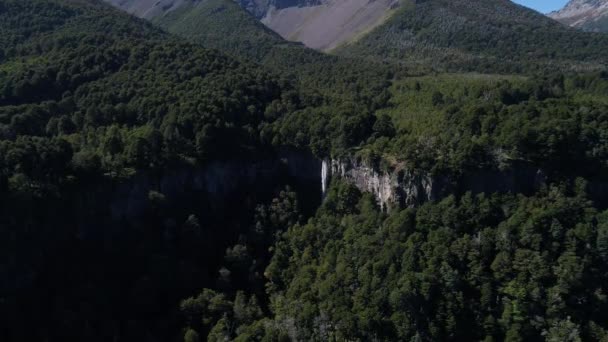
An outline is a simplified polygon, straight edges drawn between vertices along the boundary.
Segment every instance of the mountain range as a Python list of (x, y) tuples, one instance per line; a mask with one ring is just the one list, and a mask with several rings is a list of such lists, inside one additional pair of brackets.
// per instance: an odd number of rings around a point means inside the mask
[(550, 17), (568, 25), (588, 31), (608, 32), (608, 0), (570, 0), (563, 9), (548, 14)]
[(429, 67), (441, 70), (494, 70), (498, 67), (508, 72), (515, 71), (522, 66), (521, 60), (531, 60), (535, 62), (522, 64), (527, 68), (552, 67), (569, 67), (581, 70), (597, 69), (608, 62), (605, 49), (608, 45), (608, 36), (590, 35), (567, 28), (536, 12), (506, 0), (490, 0), (368, 1), (309, 1), (239, 2), (240, 8), (229, 0), (178, 1), (172, 0), (154, 1), (138, 0), (105, 0), (124, 10), (157, 23), (169, 31), (183, 36), (196, 37), (198, 41), (216, 48), (223, 44), (228, 49), (238, 49), (247, 55), (264, 48), (266, 52), (273, 46), (284, 45), (279, 36), (288, 41), (299, 42), (310, 48), (348, 57), (363, 58), (371, 61), (398, 63), (413, 69)]

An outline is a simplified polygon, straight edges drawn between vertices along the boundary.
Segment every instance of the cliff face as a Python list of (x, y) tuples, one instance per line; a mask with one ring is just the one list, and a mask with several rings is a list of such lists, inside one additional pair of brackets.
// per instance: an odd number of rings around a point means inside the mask
[(174, 201), (183, 202), (184, 196), (190, 197), (207, 211), (220, 212), (230, 203), (253, 203), (261, 198), (268, 197), (286, 185), (308, 192), (309, 198), (320, 199), (328, 189), (331, 179), (341, 179), (354, 185), (362, 191), (373, 194), (383, 210), (417, 206), (426, 202), (438, 200), (452, 194), (459, 195), (469, 191), (473, 193), (517, 193), (530, 194), (540, 189), (547, 181), (542, 170), (520, 162), (505, 170), (483, 169), (470, 172), (456, 178), (434, 175), (405, 168), (391, 171), (384, 171), (353, 157), (320, 160), (308, 153), (287, 152), (266, 160), (254, 162), (236, 161), (213, 162), (202, 168), (192, 168), (166, 171), (161, 174), (141, 174), (127, 181), (114, 185), (111, 197), (103, 202), (108, 203), (107, 211), (114, 220), (134, 220), (152, 206), (148, 197), (151, 191), (159, 192), (170, 202)]
[[(461, 195), (467, 192), (477, 193), (512, 193), (531, 194), (542, 188), (548, 181), (542, 170), (524, 162), (516, 163), (506, 169), (480, 169), (454, 177), (440, 176), (404, 168), (389, 171), (380, 169), (355, 157), (346, 157), (321, 160), (309, 153), (289, 151), (258, 161), (224, 161), (211, 163), (203, 167), (168, 170), (157, 173), (143, 173), (124, 181), (101, 184), (93, 191), (79, 195), (78, 205), (86, 215), (88, 222), (82, 222), (81, 226), (91, 226), (90, 217), (107, 217), (113, 221), (136, 222), (138, 217), (156, 208), (150, 197), (151, 192), (160, 193), (167, 203), (188, 203), (184, 211), (196, 210), (220, 217), (226, 212), (257, 203), (270, 197), (288, 185), (307, 196), (310, 211), (314, 212), (332, 179), (341, 179), (354, 185), (362, 191), (372, 193), (383, 210), (417, 206), (426, 202), (439, 200), (452, 194)], [(592, 196), (602, 200), (607, 184), (594, 183), (589, 189)]]
[(328, 160), (323, 162), (324, 167), (328, 170), (322, 182), (324, 184), (323, 189), (326, 189), (331, 178), (340, 178), (353, 184), (362, 191), (373, 193), (379, 204), (384, 210), (388, 210), (392, 207), (410, 207), (439, 198), (442, 189), (445, 185), (445, 180), (434, 178), (427, 174), (416, 173), (406, 170), (391, 173), (384, 171), (378, 171), (375, 168), (355, 159), (345, 158)]
[(141, 217), (154, 211), (168, 209), (186, 214), (196, 213), (211, 220), (220, 221), (227, 220), (236, 213), (254, 208), (256, 204), (270, 199), (287, 186), (294, 188), (307, 199), (305, 205), (308, 211), (316, 209), (321, 199), (321, 161), (307, 153), (289, 151), (259, 160), (252, 161), (240, 160), (218, 161), (199, 167), (184, 167), (153, 172), (141, 172), (127, 179), (121, 180), (102, 180), (90, 189), (84, 192), (79, 189), (69, 197), (75, 199), (70, 205), (81, 215), (77, 224), (81, 233), (86, 235), (97, 234), (101, 227), (107, 227), (108, 223), (121, 222), (136, 225)]
[(540, 189), (546, 182), (546, 177), (542, 171), (530, 165), (519, 163), (506, 170), (490, 169), (478, 170), (453, 179), (443, 176), (438, 176), (406, 169), (391, 171), (381, 171), (355, 158), (342, 158), (323, 161), (322, 187), (324, 192), (331, 177), (341, 178), (353, 184), (362, 191), (370, 192), (374, 195), (383, 210), (389, 210), (393, 207), (413, 207), (429, 201), (438, 200), (451, 194), (459, 195), (469, 191), (474, 194), (481, 193), (517, 193), (530, 194)]

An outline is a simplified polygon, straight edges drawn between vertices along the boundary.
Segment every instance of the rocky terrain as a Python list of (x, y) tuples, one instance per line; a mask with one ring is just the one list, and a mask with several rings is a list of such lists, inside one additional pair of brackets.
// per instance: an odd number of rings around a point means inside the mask
[[(375, 1), (361, 0), (277, 1), (268, 1), (242, 0), (237, 2), (240, 6), (271, 29), (287, 40), (301, 42), (314, 49), (326, 51), (331, 50), (342, 44), (352, 41), (381, 24), (399, 7), (399, 0), (379, 0)], [(203, 5), (209, 1), (184, 0), (104, 0), (112, 5), (136, 16), (153, 20), (179, 8)]]
[(381, 24), (399, 7), (399, 2), (394, 0), (379, 0), (375, 1), (363, 0), (352, 0), (346, 1), (331, 0), (310, 6), (295, 6), (283, 8), (270, 7), (261, 21), (267, 26), (288, 40), (302, 42), (307, 46), (318, 50), (329, 51), (345, 43), (352, 41)]
[(589, 31), (595, 31), (608, 32), (608, 0), (571, 0), (563, 9), (550, 13), (549, 16), (567, 25)]

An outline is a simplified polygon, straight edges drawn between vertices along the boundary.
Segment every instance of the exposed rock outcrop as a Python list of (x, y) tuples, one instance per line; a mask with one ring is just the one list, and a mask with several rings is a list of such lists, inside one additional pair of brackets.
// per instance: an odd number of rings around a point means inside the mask
[[(506, 169), (479, 169), (450, 177), (409, 169), (403, 166), (386, 170), (354, 157), (345, 157), (321, 160), (307, 152), (288, 151), (256, 161), (249, 160), (216, 161), (201, 167), (186, 167), (155, 172), (144, 172), (123, 181), (109, 181), (99, 184), (97, 188), (82, 194), (75, 207), (84, 213), (86, 218), (102, 217), (117, 221), (137, 221), (138, 217), (155, 206), (149, 198), (150, 192), (156, 192), (166, 198), (167, 203), (189, 203), (200, 210), (219, 215), (232, 205), (240, 206), (249, 203), (257, 203), (262, 199), (267, 199), (288, 184), (300, 192), (305, 192), (310, 200), (310, 209), (314, 210), (328, 189), (331, 179), (338, 178), (355, 185), (359, 190), (373, 194), (382, 209), (388, 211), (392, 208), (415, 207), (426, 202), (439, 200), (452, 194), (461, 195), (467, 192), (477, 193), (511, 193), (532, 194), (542, 188), (548, 181), (543, 171), (528, 163), (516, 162)], [(605, 196), (607, 185), (603, 183), (593, 183), (589, 187), (590, 194), (600, 200)], [(83, 226), (91, 226), (90, 222), (83, 222)]]
[(314, 183), (316, 193), (320, 194), (321, 190), (318, 186), (320, 179), (321, 162), (310, 154), (293, 152), (279, 154), (276, 158), (269, 158), (259, 161), (236, 160), (212, 162), (202, 167), (187, 167), (153, 173), (149, 172), (141, 173), (125, 181), (114, 183), (111, 200), (107, 202), (113, 219), (133, 219), (149, 208), (150, 202), (148, 197), (151, 190), (157, 192), (171, 201), (185, 194), (196, 194), (200, 198), (208, 198), (210, 206), (215, 210), (220, 210), (225, 204), (229, 198), (242, 195), (246, 197), (253, 194), (259, 197), (280, 189), (286, 185), (304, 185), (309, 190)]
[[(392, 14), (399, 4), (398, 0), (325, 0), (327, 1), (298, 3), (290, 6), (282, 3), (269, 6), (261, 17), (261, 21), (268, 27), (278, 33), (287, 40), (301, 42), (311, 48), (324, 51), (329, 51), (341, 45), (352, 41), (383, 23)], [(259, 16), (261, 14), (253, 12)]]
[(608, 0), (571, 0), (563, 9), (550, 13), (549, 16), (567, 25), (590, 31), (595, 31), (608, 32)]
[(362, 191), (370, 192), (376, 197), (379, 205), (386, 211), (393, 207), (413, 207), (429, 201), (438, 200), (451, 194), (459, 195), (469, 191), (475, 194), (480, 193), (519, 193), (530, 194), (540, 189), (546, 182), (546, 177), (542, 171), (528, 164), (522, 163), (517, 163), (505, 170), (493, 169), (484, 169), (476, 170), (454, 178), (443, 176), (434, 175), (405, 168), (399, 168), (389, 171), (380, 169), (355, 158), (342, 158), (338, 159), (326, 160), (322, 163), (327, 170), (327, 176), (322, 178), (322, 188), (326, 190), (330, 177), (337, 177), (352, 183)]

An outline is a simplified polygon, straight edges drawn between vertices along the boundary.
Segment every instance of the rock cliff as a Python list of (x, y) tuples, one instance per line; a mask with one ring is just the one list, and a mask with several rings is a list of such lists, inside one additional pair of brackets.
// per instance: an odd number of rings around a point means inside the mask
[[(410, 169), (404, 167), (384, 170), (353, 156), (320, 160), (310, 153), (289, 151), (258, 161), (216, 161), (201, 167), (182, 168), (154, 173), (142, 173), (123, 181), (100, 184), (99, 188), (80, 196), (79, 205), (83, 208), (96, 208), (96, 213), (88, 213), (87, 217), (110, 217), (115, 221), (136, 221), (137, 217), (154, 208), (149, 196), (152, 191), (160, 194), (170, 203), (191, 203), (194, 208), (218, 215), (231, 205), (240, 206), (267, 198), (288, 185), (305, 194), (311, 199), (310, 210), (314, 210), (327, 190), (332, 179), (341, 179), (354, 185), (362, 191), (372, 193), (382, 209), (388, 211), (392, 208), (414, 207), (429, 201), (439, 200), (452, 194), (461, 195), (467, 192), (477, 193), (512, 193), (531, 194), (540, 189), (547, 183), (547, 177), (542, 170), (528, 163), (517, 162), (505, 169), (480, 169), (449, 177)], [(607, 186), (594, 182), (589, 188), (591, 195), (601, 200)], [(91, 202), (102, 203), (97, 205)]]
[(113, 220), (133, 220), (151, 207), (149, 196), (151, 192), (157, 192), (169, 202), (181, 203), (180, 198), (189, 197), (201, 202), (211, 210), (221, 212), (228, 202), (235, 201), (239, 202), (252, 200), (252, 198), (267, 197), (286, 186), (298, 187), (312, 193), (314, 197), (321, 198), (321, 161), (308, 153), (290, 151), (256, 161), (239, 160), (217, 161), (198, 167), (184, 167), (154, 172), (142, 172), (128, 179), (120, 181), (108, 181), (92, 192), (97, 195), (103, 194), (103, 205), (99, 210), (106, 211)]
[(463, 194), (469, 191), (475, 194), (480, 193), (517, 193), (530, 194), (540, 189), (547, 181), (544, 173), (539, 169), (524, 163), (517, 163), (505, 170), (493, 169), (483, 169), (472, 171), (460, 176), (451, 177), (434, 175), (403, 168), (388, 171), (377, 168), (356, 158), (341, 158), (335, 159), (323, 160), (323, 166), (322, 188), (324, 192), (329, 182), (332, 177), (341, 178), (353, 184), (362, 191), (370, 192), (374, 195), (383, 210), (389, 210), (394, 207), (413, 207), (429, 201), (438, 200), (451, 194)]

